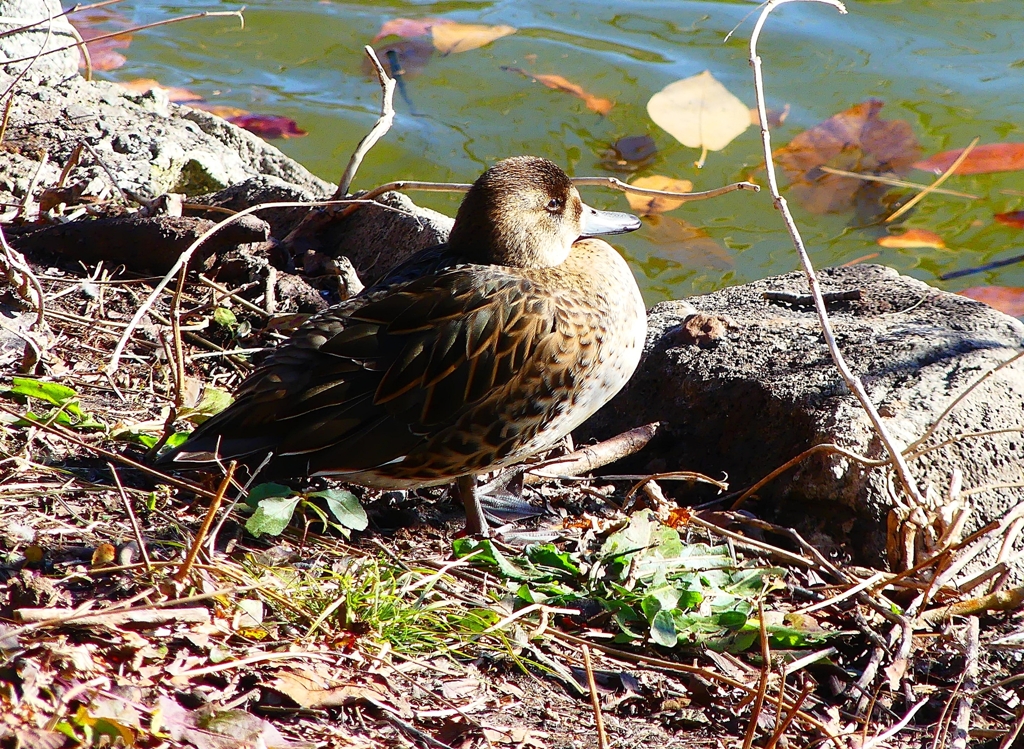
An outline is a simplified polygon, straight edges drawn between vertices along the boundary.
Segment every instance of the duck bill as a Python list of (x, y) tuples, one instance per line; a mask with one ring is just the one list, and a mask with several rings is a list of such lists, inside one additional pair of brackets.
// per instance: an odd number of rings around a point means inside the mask
[(640, 219), (630, 214), (619, 212), (601, 211), (584, 204), (580, 220), (581, 224), (581, 239), (598, 235), (618, 234), (630, 232), (640, 228), (641, 224)]

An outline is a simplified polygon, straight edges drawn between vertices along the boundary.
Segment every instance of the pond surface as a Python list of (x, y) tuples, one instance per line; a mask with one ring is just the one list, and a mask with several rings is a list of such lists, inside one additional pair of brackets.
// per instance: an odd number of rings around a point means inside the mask
[[(470, 181), (496, 159), (524, 152), (547, 156), (576, 176), (613, 174), (625, 179), (654, 174), (692, 180), (700, 190), (747, 178), (765, 186), (759, 131), (753, 126), (697, 169), (698, 150), (683, 146), (649, 119), (647, 99), (670, 82), (708, 70), (748, 106), (755, 105), (747, 42), (758, 7), (753, 2), (638, 0), (610, 2), (518, 0), (472, 2), (257, 0), (246, 3), (244, 31), (235, 19), (202, 19), (136, 34), (122, 68), (98, 75), (113, 81), (155, 77), (165, 85), (184, 86), (216, 103), (293, 118), (309, 135), (274, 143), (322, 177), (337, 181), (353, 149), (380, 113), (380, 87), (364, 66), (363, 48), (390, 18), (442, 17), (462, 23), (512, 25), (519, 31), (470, 52), (433, 56), (418, 70), (406, 59), (405, 98), (397, 97), (395, 126), (367, 157), (353, 187), (361, 190), (395, 179)], [(836, 113), (873, 97), (886, 102), (881, 118), (907, 120), (925, 155), (966, 145), (977, 135), (982, 143), (1024, 140), (1024, 12), (1020, 0), (852, 0), (845, 16), (825, 4), (794, 3), (775, 10), (760, 41), (769, 107), (790, 112), (772, 134), (775, 148)], [(842, 264), (878, 252), (874, 260), (952, 290), (980, 284), (1024, 286), (1024, 266), (1017, 265), (949, 282), (936, 281), (940, 274), (1022, 252), (1023, 231), (994, 222), (992, 214), (1024, 208), (1022, 171), (950, 178), (945, 187), (981, 196), (977, 201), (932, 194), (899, 224), (940, 233), (948, 249), (887, 249), (875, 243), (888, 230), (847, 212), (817, 215), (790, 201), (816, 265)], [(687, 205), (646, 222), (642, 230), (615, 240), (634, 267), (648, 303), (703, 292), (798, 268), (794, 249), (765, 189)], [(141, 0), (114, 6), (133, 23), (151, 22), (187, 12), (234, 9), (236, 4)], [(609, 145), (624, 136), (653, 136), (657, 154), (634, 171), (613, 172), (603, 163)], [(583, 100), (502, 68), (558, 75), (615, 104), (605, 117), (588, 109)], [(583, 188), (585, 200), (601, 208), (628, 209), (624, 195), (602, 188)], [(453, 215), (459, 197), (416, 192), (416, 201)], [(914, 169), (907, 178), (929, 183), (935, 176)], [(694, 243), (690, 224), (702, 228), (708, 237)]]

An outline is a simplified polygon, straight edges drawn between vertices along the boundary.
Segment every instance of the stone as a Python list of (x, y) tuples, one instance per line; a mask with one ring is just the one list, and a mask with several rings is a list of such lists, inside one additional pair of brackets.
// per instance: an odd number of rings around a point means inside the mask
[[(677, 302), (663, 302), (650, 310), (647, 350), (635, 376), (619, 395), (573, 435), (578, 439), (606, 438), (656, 419), (666, 425), (641, 457), (641, 465), (662, 470), (690, 470), (729, 480), (731, 490), (746, 488), (813, 445), (832, 443), (869, 458), (887, 457), (862, 408), (842, 380), (827, 349), (813, 307), (765, 300), (764, 291), (808, 292), (803, 273), (792, 273)], [(981, 377), (1023, 350), (1024, 324), (978, 302), (928, 286), (880, 265), (859, 265), (820, 272), (824, 291), (860, 290), (860, 298), (828, 305), (838, 343), (853, 370), (859, 375), (891, 434), (904, 446), (921, 438), (951, 403)], [(968, 531), (1000, 517), (1024, 499), (1024, 360), (1019, 360), (985, 379), (944, 418), (924, 446), (939, 446), (909, 462), (922, 490), (930, 484), (940, 496), (948, 489), (954, 469), (961, 470), (974, 507)], [(857, 560), (878, 565), (886, 557), (887, 521), (895, 506), (888, 468), (868, 467), (837, 455), (815, 454), (762, 488), (749, 508), (814, 535), (826, 533)], [(694, 325), (690, 305), (705, 317)], [(711, 334), (694, 337), (695, 330)]]

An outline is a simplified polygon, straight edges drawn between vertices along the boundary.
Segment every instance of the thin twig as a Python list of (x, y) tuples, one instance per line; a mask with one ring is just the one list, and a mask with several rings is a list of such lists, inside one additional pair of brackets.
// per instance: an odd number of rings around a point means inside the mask
[(211, 502), (203, 522), (194, 539), (185, 560), (176, 574), (175, 579), (180, 583), (186, 580), (197, 558), (207, 534), (212, 526), (214, 519), (226, 492), (231, 483), (237, 465), (237, 461), (231, 461), (228, 466), (226, 474), (223, 478), (214, 498)]
[(788, 208), (788, 204), (779, 191), (772, 150), (765, 100), (761, 60), (757, 52), (757, 41), (770, 12), (783, 4), (802, 1), (819, 2), (835, 7), (840, 13), (845, 14), (847, 10), (839, 0), (768, 0), (758, 18), (750, 39), (750, 61), (754, 71), (755, 91), (770, 193), (797, 250), (812, 294), (824, 337), (836, 366), (847, 385), (860, 402), (889, 454), (901, 484), (915, 506), (924, 506), (924, 499), (896, 442), (889, 433), (860, 380), (851, 370), (837, 344), (817, 277), (801, 235)]
[(141, 557), (145, 566), (147, 573), (152, 573), (152, 568), (151, 563), (143, 534), (129, 497), (126, 492), (113, 463), (108, 462), (108, 466), (110, 470), (118, 489), (131, 524), (136, 541), (139, 547)]
[(593, 671), (589, 646), (585, 644), (581, 646), (592, 706), (595, 717), (595, 723), (597, 732), (599, 749), (608, 749), (609, 745), (600, 705), (600, 700)]
[(161, 280), (143, 303), (137, 310), (125, 328), (111, 356), (111, 360), (104, 371), (112, 376), (118, 369), (120, 360), (131, 337), (140, 322), (172, 279), (186, 267), (196, 249), (214, 234), (244, 216), (262, 210), (278, 208), (311, 207), (333, 205), (349, 201), (285, 201), (266, 203), (252, 206), (233, 215), (214, 225), (193, 242), (178, 258), (174, 265)]
[[(750, 749), (757, 731), (757, 727), (766, 695), (771, 668), (769, 645), (764, 616), (763, 602), (758, 600), (758, 616), (762, 663), (757, 689), (753, 703), (749, 720), (743, 743), (743, 749)], [(780, 694), (784, 692), (784, 688), (780, 686)]]
[(382, 98), (381, 111), (379, 118), (367, 135), (361, 140), (352, 155), (342, 176), (337, 189), (333, 196), (334, 201), (346, 196), (357, 171), (364, 157), (380, 138), (384, 136), (391, 127), (395, 116), (393, 100), (396, 83), (385, 71), (378, 59), (372, 46), (366, 45), (364, 51), (372, 63), (382, 90)]
[[(218, 17), (233, 16), (238, 17), (244, 30), (243, 9), (235, 11), (206, 11), (150, 23), (127, 29), (94, 37), (88, 40), (87, 43), (93, 43), (131, 34), (141, 31), (170, 24), (209, 17)], [(57, 53), (79, 47), (77, 42), (48, 50), (40, 54), (33, 56), (8, 60), (4, 61), (4, 65), (32, 60), (38, 57)]]
[(937, 188), (933, 185), (926, 185), (909, 181), (879, 175), (854, 172), (822, 165), (817, 168), (828, 174), (884, 184), (891, 186), (921, 191), (928, 190), (936, 194), (941, 194), (949, 196), (975, 200), (981, 200), (980, 196), (941, 188)]
[(885, 742), (900, 732), (913, 718), (915, 714), (929, 702), (929, 698), (925, 697), (916, 703), (906, 714), (903, 718), (887, 730), (873, 737), (862, 745), (862, 749), (873, 749), (877, 746), (881, 746)]
[(935, 192), (938, 187), (949, 178), (967, 157), (977, 144), (980, 138), (976, 136), (969, 145), (965, 148), (944, 173), (940, 176), (930, 185), (916, 195), (885, 219), (886, 224), (892, 222), (905, 214), (914, 206), (926, 197), (930, 192)]
[(713, 198), (739, 190), (760, 191), (760, 187), (754, 183), (744, 182), (731, 183), (711, 190), (686, 193), (637, 187), (621, 181), (613, 177), (575, 177), (570, 179), (576, 186), (594, 186), (609, 187), (628, 193), (649, 197), (669, 197), (677, 201), (688, 202), (703, 200)]
[(970, 719), (975, 693), (977, 688), (980, 629), (978, 616), (970, 616), (968, 620), (965, 651), (965, 671), (963, 685), (958, 702), (957, 712), (953, 722), (954, 729), (951, 744), (951, 749), (967, 749), (969, 736)]

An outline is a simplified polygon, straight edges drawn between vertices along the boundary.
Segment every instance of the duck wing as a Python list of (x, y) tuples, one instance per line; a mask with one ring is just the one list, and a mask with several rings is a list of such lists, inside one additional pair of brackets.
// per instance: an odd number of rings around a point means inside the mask
[(367, 297), (358, 297), (312, 318), (240, 386), (235, 403), (200, 426), (185, 443), (159, 462), (207, 462), (216, 458), (260, 461), (272, 452), (271, 473), (282, 475), (342, 474), (391, 475), (410, 483), (458, 476), (482, 461), (487, 465), (513, 451), (539, 429), (551, 404), (519, 407), (519, 416), (528, 426), (489, 423), (514, 419), (505, 400), (530, 390), (521, 379), (537, 369), (526, 364), (558, 348), (554, 299), (539, 293), (534, 282), (492, 266), (463, 266), (388, 289), (375, 288)]

